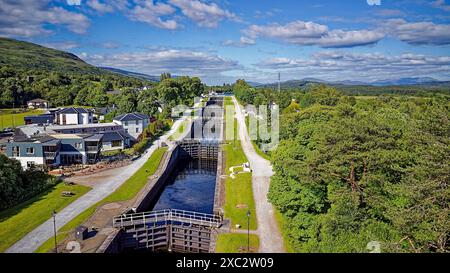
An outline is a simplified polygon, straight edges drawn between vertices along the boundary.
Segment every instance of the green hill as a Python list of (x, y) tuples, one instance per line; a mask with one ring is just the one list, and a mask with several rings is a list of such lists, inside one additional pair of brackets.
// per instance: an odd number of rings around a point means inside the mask
[(23, 107), (30, 99), (41, 98), (50, 101), (53, 106), (59, 106), (76, 104), (88, 106), (102, 107), (113, 103), (108, 97), (106, 92), (110, 90), (121, 90), (125, 88), (137, 89), (152, 83), (146, 80), (111, 72), (88, 64), (78, 57), (70, 53), (45, 47), (31, 43), (4, 38), (0, 38), (0, 108)]
[(18, 69), (34, 70), (35, 69), (50, 71), (67, 72), (72, 73), (109, 74), (109, 72), (88, 64), (73, 54), (45, 47), (31, 43), (4, 38), (0, 38), (0, 66), (11, 66)]

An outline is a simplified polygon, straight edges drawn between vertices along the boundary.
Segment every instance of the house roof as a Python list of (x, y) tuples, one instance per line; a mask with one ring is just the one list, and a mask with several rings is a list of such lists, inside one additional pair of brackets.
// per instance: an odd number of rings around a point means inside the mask
[(103, 135), (101, 134), (93, 134), (95, 135), (90, 135), (85, 137), (84, 140), (87, 141), (101, 141), (103, 139)]
[(30, 103), (42, 103), (49, 102), (47, 100), (39, 99), (34, 99), (27, 102)]
[(114, 120), (121, 121), (129, 121), (140, 120), (149, 119), (149, 116), (144, 114), (138, 113), (128, 113), (126, 114), (120, 115), (114, 118)]
[(16, 142), (21, 142), (26, 143), (24, 142), (35, 143), (44, 143), (53, 144), (57, 145), (56, 144), (60, 141), (55, 138), (46, 134), (39, 134), (28, 137), (25, 135), (24, 135), (18, 134), (20, 135), (15, 135), (13, 139), (15, 143)]
[(82, 108), (68, 107), (70, 108), (64, 108), (56, 112), (59, 114), (73, 114), (84, 113), (88, 113), (92, 111)]
[(123, 131), (117, 131), (113, 132), (109, 132), (101, 134), (103, 135), (102, 141), (104, 142), (119, 141), (125, 140), (127, 138), (132, 139), (132, 137), (130, 135)]

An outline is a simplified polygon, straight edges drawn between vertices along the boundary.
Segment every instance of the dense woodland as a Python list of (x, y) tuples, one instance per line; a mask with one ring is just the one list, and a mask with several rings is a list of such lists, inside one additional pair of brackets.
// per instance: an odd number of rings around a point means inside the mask
[(280, 123), (280, 146), (270, 155), (276, 175), (272, 178), (269, 196), (270, 200), (281, 213), (285, 225), (283, 231), (294, 251), (299, 252), (368, 252), (368, 242), (379, 241), (383, 252), (450, 252), (450, 166), (450, 109), (449, 96), (435, 94), (431, 97), (381, 96), (372, 98), (347, 96), (330, 87), (316, 86), (307, 92), (303, 90), (293, 90), (280, 93), (268, 90), (256, 91), (241, 80), (234, 85), (235, 94), (243, 104), (263, 104), (273, 101), (279, 103), (283, 110)]

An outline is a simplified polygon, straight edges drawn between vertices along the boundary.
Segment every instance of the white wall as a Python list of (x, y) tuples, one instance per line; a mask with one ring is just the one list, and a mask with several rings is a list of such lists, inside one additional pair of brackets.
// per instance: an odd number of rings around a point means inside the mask
[[(101, 151), (110, 151), (122, 149), (122, 150), (125, 149), (124, 145), (117, 147), (112, 147), (112, 142), (103, 142)], [(123, 142), (122, 143), (123, 145)]]
[(44, 165), (44, 158), (42, 157), (12, 157), (17, 160), (21, 162), (22, 167), (24, 170), (27, 169), (27, 163), (30, 162), (34, 162), (35, 165)]
[(65, 124), (63, 122), (63, 115), (66, 115), (66, 125), (77, 125), (78, 123), (78, 114), (59, 114), (59, 124), (61, 125)]
[[(130, 135), (136, 140), (143, 132), (143, 131), (148, 125), (148, 123), (143, 120), (137, 121), (139, 122), (137, 126), (136, 123), (136, 121), (128, 121), (128, 124), (125, 123), (127, 122), (117, 121), (115, 120), (114, 122), (119, 124), (123, 126), (125, 130), (127, 130)], [(138, 132), (135, 130), (138, 129)]]

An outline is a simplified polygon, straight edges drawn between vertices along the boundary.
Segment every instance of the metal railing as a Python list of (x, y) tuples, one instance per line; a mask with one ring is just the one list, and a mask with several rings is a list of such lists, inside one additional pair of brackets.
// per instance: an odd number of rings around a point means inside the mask
[(167, 209), (165, 210), (154, 211), (141, 213), (120, 215), (113, 218), (113, 226), (116, 228), (120, 228), (128, 226), (140, 225), (145, 224), (163, 222), (179, 222), (183, 223), (196, 224), (204, 226), (217, 228), (221, 226), (223, 220), (221, 216), (217, 215), (188, 211), (172, 209)]

